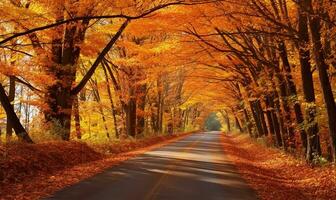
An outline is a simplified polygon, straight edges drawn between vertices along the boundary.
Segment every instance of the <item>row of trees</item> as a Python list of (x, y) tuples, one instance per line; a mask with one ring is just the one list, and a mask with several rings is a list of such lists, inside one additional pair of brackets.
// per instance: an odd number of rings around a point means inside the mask
[(323, 153), (328, 155), (331, 160), (336, 161), (336, 111), (333, 87), (334, 83), (335, 62), (334, 58), (335, 48), (335, 3), (332, 1), (296, 0), (252, 0), (244, 2), (238, 2), (223, 1), (215, 3), (210, 7), (203, 7), (200, 11), (203, 17), (201, 21), (191, 24), (186, 32), (198, 44), (198, 48), (208, 55), (196, 61), (219, 74), (211, 78), (220, 80), (225, 86), (225, 95), (222, 99), (227, 106), (226, 110), (234, 115), (238, 124), (253, 137), (270, 137), (274, 145), (287, 151), (303, 153), (309, 162)]
[[(196, 0), (120, 1), (85, 1), (7, 0), (1, 2), (0, 9), (3, 14), (0, 24), (1, 72), (0, 99), (7, 117), (7, 132), (10, 137), (12, 128), (20, 138), (28, 142), (32, 142), (25, 128), (42, 118), (48, 130), (64, 140), (70, 140), (72, 129), (78, 138), (95, 126), (99, 126), (102, 133), (108, 137), (126, 135), (134, 137), (151, 132), (158, 133), (169, 130), (182, 130), (186, 127), (200, 125), (213, 110), (219, 110), (228, 121), (232, 115), (237, 128), (247, 132), (253, 137), (269, 137), (275, 146), (291, 152), (302, 153), (309, 162), (325, 153), (332, 160), (336, 160), (336, 109), (333, 89), (335, 69), (335, 2), (327, 0), (254, 0), (246, 2), (233, 2), (229, 0)], [(26, 114), (18, 117), (16, 113), (23, 113), (24, 108)], [(93, 123), (91, 113), (97, 114)], [(25, 119), (25, 127), (20, 123)]]
[[(69, 140), (71, 136), (71, 124), (73, 123), (77, 138), (81, 137), (81, 119), (85, 119), (88, 115), (81, 109), (90, 102), (96, 107), (90, 109), (101, 116), (99, 124), (103, 124), (106, 135), (109, 138), (112, 130), (117, 138), (122, 134), (134, 137), (142, 134), (146, 131), (158, 133), (163, 132), (165, 127), (171, 127), (177, 130), (196, 125), (196, 119), (200, 114), (198, 103), (190, 103), (182, 109), (183, 105), (188, 101), (189, 95), (184, 89), (185, 77), (188, 72), (182, 68), (182, 64), (172, 59), (171, 55), (180, 49), (172, 44), (180, 38), (161, 29), (160, 19), (174, 15), (176, 9), (167, 8), (178, 5), (191, 5), (207, 3), (207, 1), (160, 0), (156, 1), (84, 1), (6, 0), (0, 3), (0, 9), (3, 14), (0, 24), (1, 39), (0, 43), (2, 52), (1, 65), (2, 80), (0, 87), (0, 98), (7, 120), (7, 135), (9, 139), (13, 128), (19, 138), (27, 142), (33, 142), (20, 120), (27, 118), (36, 120), (42, 118), (46, 126), (41, 130), (47, 130), (64, 140)], [(25, 117), (17, 115), (17, 99), (22, 104), (33, 106)], [(30, 90), (19, 96), (17, 96), (19, 86)], [(159, 9), (166, 11), (158, 13)], [(114, 125), (110, 127), (112, 121)]]

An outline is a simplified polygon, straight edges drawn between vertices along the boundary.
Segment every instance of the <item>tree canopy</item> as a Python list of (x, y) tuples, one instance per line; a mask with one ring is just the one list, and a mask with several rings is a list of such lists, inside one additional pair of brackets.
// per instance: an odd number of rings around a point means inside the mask
[(334, 96), (335, 90), (335, 5), (334, 1), (296, 0), (256, 0), (239, 2), (227, 0), (147, 0), (140, 1), (128, 0), (119, 1), (95, 0), (4, 0), (0, 2), (1, 17), (0, 22), (0, 91), (2, 127), (7, 130), (0, 137), (14, 140), (13, 129), (19, 139), (31, 143), (46, 139), (81, 140), (97, 139), (110, 140), (128, 137), (137, 138), (153, 134), (201, 129), (211, 113), (216, 113), (229, 126), (233, 124), (237, 131), (248, 133), (253, 138), (269, 138), (273, 145), (286, 151), (300, 153), (310, 162), (317, 156), (325, 156), (334, 162), (336, 158), (336, 108)]

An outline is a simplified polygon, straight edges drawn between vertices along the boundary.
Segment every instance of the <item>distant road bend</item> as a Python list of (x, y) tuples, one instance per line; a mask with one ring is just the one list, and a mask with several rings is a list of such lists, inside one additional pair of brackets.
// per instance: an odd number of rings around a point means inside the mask
[(244, 181), (237, 172), (233, 165), (228, 161), (223, 152), (220, 142), (220, 132), (195, 133), (183, 139), (133, 158), (100, 174), (72, 186), (66, 188), (56, 193), (47, 199), (60, 200), (256, 200), (257, 198), (254, 192)]

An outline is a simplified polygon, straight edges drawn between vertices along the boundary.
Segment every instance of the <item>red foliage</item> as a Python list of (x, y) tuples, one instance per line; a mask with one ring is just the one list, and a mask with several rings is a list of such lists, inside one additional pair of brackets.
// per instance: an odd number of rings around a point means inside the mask
[(47, 142), (49, 143), (35, 144), (21, 144), (9, 145), (8, 147), (4, 148), (0, 155), (0, 183), (20, 182), (24, 178), (35, 176), (39, 173), (47, 173), (52, 171), (59, 170), (79, 164), (97, 160), (103, 158), (103, 155), (95, 151), (86, 144), (77, 142)]
[(76, 183), (84, 179), (92, 176), (106, 169), (123, 161), (152, 149), (156, 148), (179, 139), (189, 134), (182, 134), (171, 136), (162, 136), (132, 141), (124, 141), (120, 143), (116, 143), (102, 149), (102, 146), (97, 148), (98, 150), (104, 150), (108, 149), (113, 155), (107, 155), (97, 152), (85, 144), (76, 142), (57, 142), (31, 145), (19, 144), (2, 149), (0, 148), (0, 172), (2, 172), (2, 181), (0, 181), (0, 199), (14, 199), (18, 200), (29, 199), (39, 199), (53, 193), (62, 188)]
[(249, 138), (242, 136), (223, 136), (222, 143), (225, 151), (228, 156), (236, 165), (242, 175), (247, 181), (257, 192), (261, 199), (266, 200), (305, 200), (309, 199), (330, 200), (336, 199), (336, 170), (334, 166), (329, 166), (312, 168), (303, 161), (298, 160), (291, 156), (279, 150), (269, 148), (260, 144), (258, 144)]

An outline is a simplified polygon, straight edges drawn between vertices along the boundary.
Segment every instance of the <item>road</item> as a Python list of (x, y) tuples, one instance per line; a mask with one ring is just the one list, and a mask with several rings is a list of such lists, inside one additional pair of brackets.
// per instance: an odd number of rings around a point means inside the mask
[(239, 175), (234, 167), (225, 156), (220, 141), (220, 132), (210, 132), (208, 133), (199, 133), (191, 135), (185, 138), (126, 161), (104, 172), (77, 184), (66, 188), (54, 194), (49, 200), (111, 200), (256, 200), (257, 198), (254, 192)]

